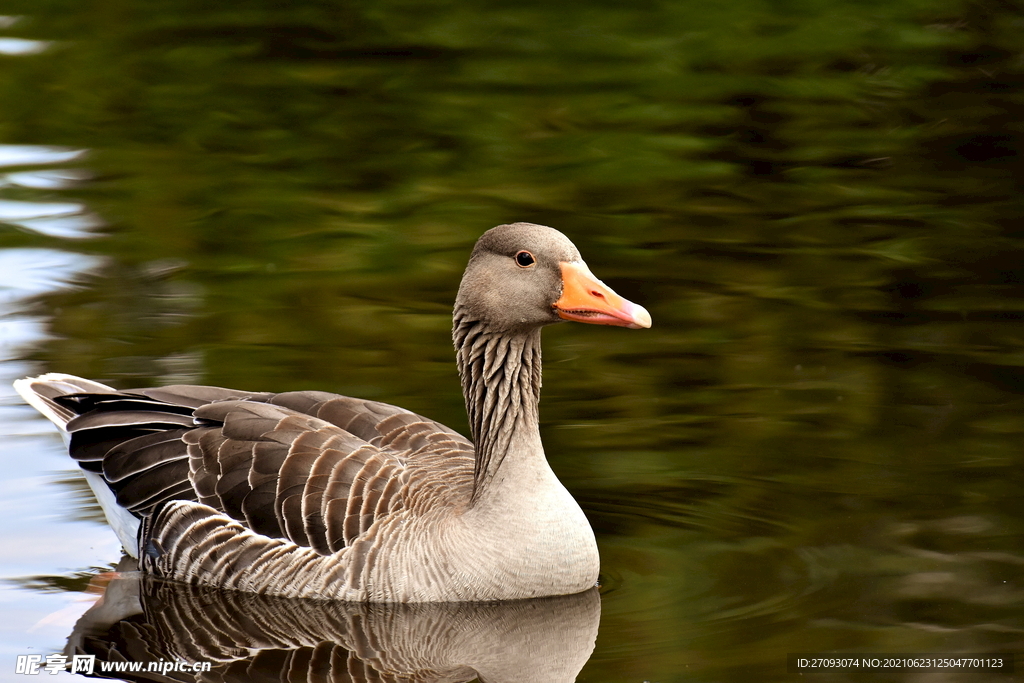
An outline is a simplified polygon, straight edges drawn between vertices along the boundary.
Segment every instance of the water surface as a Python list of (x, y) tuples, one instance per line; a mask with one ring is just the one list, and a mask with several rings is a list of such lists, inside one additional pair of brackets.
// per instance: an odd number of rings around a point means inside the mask
[[(0, 32), (0, 384), (35, 371), (71, 372), (123, 387), (193, 381), (256, 390), (322, 389), (394, 403), (467, 431), (449, 338), (451, 302), (472, 243), (492, 225), (519, 220), (553, 225), (571, 237), (599, 278), (651, 311), (655, 327), (642, 332), (564, 324), (545, 330), (544, 438), (552, 466), (588, 512), (601, 544), (603, 593), (597, 647), (579, 676), (586, 681), (784, 680), (786, 652), (1024, 652), (1024, 461), (1024, 242), (1021, 227), (1024, 9), (1014, 2), (782, 2), (587, 4), (240, 2), (228, 7), (192, 2), (10, 1)], [(86, 606), (88, 580), (121, 558), (49, 426), (2, 389), (3, 461), (4, 632), (0, 675), (12, 678), (14, 654), (57, 652)]]

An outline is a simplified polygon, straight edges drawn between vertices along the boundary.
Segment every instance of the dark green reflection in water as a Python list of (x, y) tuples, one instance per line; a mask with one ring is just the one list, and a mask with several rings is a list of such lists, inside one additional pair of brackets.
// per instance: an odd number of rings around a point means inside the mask
[[(84, 289), (39, 301), (56, 337), (33, 353), (44, 367), (128, 385), (181, 380), (267, 390), (318, 388), (393, 402), (465, 429), (448, 336), (450, 307), (472, 241), (487, 227), (516, 219), (554, 225), (572, 237), (600, 278), (650, 309), (656, 325), (649, 333), (561, 325), (546, 332), (545, 439), (552, 464), (583, 504), (600, 535), (607, 590), (601, 634), (585, 680), (741, 680), (783, 678), (786, 651), (1024, 651), (1023, 609), (1024, 255), (1021, 224), (1024, 128), (1024, 7), (1015, 0), (879, 2), (582, 3), (248, 2), (23, 0), (4, 3), (6, 13), (29, 15), (12, 33), (59, 42), (40, 56), (4, 59), (0, 77), (0, 134), (6, 142), (88, 146), (97, 181), (76, 193), (110, 224), (106, 235), (81, 247), (111, 257), (107, 269)], [(10, 230), (0, 232), (0, 247), (42, 242)]]

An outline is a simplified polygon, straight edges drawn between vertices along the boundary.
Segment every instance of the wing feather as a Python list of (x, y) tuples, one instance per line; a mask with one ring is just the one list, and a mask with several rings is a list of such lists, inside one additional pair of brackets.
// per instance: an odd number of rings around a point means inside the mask
[(180, 438), (185, 430), (178, 429), (151, 433), (124, 441), (107, 452), (102, 461), (103, 475), (108, 482), (115, 483), (132, 476), (141, 474), (162, 463), (187, 458), (187, 451)]
[(147, 477), (135, 477), (112, 484), (111, 488), (116, 492), (118, 504), (131, 510), (152, 506), (161, 500), (161, 494), (188, 481), (188, 463), (184, 458), (162, 463), (151, 469)]
[(327, 528), (324, 519), (324, 499), (333, 469), (347, 454), (335, 448), (328, 447), (335, 439), (329, 439), (324, 444), (311, 470), (303, 491), (301, 511), (306, 534), (311, 546), (320, 554), (330, 554), (332, 551), (327, 539)]
[[(320, 392), (256, 393), (202, 386), (174, 386), (118, 392), (105, 386), (62, 376), (60, 380), (33, 382), (32, 389), (65, 423), (71, 438), (70, 452), (83, 468), (101, 473), (119, 503), (139, 517), (147, 517), (163, 502), (179, 499), (197, 502), (176, 525), (198, 528), (204, 524), (194, 510), (206, 508), (241, 523), (260, 536), (291, 541), (324, 556), (349, 546), (371, 531), (376, 522), (417, 501), (443, 497), (456, 505), (469, 502), (472, 484), (472, 444), (462, 436), (433, 421), (391, 405)], [(196, 540), (189, 551), (187, 539), (172, 539), (178, 553), (194, 553), (218, 545)], [(378, 544), (370, 543), (357, 554), (365, 560)], [(147, 523), (145, 528), (165, 542), (172, 542)], [(237, 526), (219, 525), (218, 537)]]

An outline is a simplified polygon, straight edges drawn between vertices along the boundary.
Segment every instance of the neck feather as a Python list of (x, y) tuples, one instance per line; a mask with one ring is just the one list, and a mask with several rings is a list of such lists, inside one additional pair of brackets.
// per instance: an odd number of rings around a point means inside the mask
[(476, 453), (473, 500), (477, 500), (497, 472), (515, 440), (534, 436), (539, 444), (538, 410), (541, 384), (541, 357), (540, 328), (517, 331), (494, 331), (484, 323), (469, 316), (463, 307), (457, 305), (454, 318), (453, 337), (461, 381)]

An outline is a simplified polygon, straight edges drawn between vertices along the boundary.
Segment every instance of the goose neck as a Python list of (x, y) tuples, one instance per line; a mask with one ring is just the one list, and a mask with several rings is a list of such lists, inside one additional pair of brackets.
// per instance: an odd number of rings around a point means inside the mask
[(538, 411), (541, 382), (541, 349), (539, 328), (516, 330), (496, 330), (481, 321), (472, 319), (457, 308), (453, 333), (460, 376), (472, 435), (476, 448), (473, 499), (478, 500), (491, 483), (509, 455), (519, 459), (525, 454), (538, 454), (543, 459), (538, 422)]

